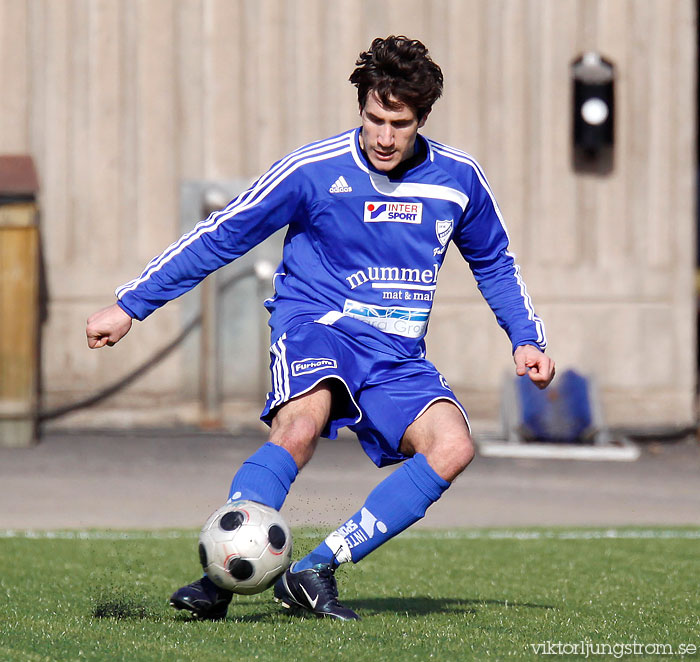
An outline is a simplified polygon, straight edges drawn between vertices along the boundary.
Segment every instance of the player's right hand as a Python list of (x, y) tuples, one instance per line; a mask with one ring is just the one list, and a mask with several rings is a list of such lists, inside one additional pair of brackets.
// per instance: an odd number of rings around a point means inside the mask
[(117, 303), (98, 311), (89, 317), (87, 321), (86, 331), (88, 346), (92, 349), (115, 345), (130, 329), (132, 324), (132, 319)]

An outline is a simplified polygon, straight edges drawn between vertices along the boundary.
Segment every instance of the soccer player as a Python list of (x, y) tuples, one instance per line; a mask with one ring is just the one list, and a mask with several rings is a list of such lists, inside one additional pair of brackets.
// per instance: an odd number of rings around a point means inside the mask
[[(426, 358), (424, 340), (438, 275), (449, 241), (454, 242), (468, 264), (483, 295), (512, 344), (516, 372), (544, 389), (554, 377), (554, 362), (543, 352), (546, 342), (542, 320), (536, 315), (508, 245), (508, 236), (499, 209), (480, 166), (467, 154), (418, 134), (442, 92), (443, 74), (421, 42), (402, 37), (375, 38), (369, 50), (360, 54), (350, 80), (358, 89), (360, 127), (300, 148), (279, 161), (222, 210), (213, 213), (148, 264), (141, 275), (116, 290), (117, 302), (88, 318), (87, 342), (92, 349), (114, 344), (128, 332), (134, 319), (143, 320), (154, 310), (192, 288), (209, 273), (239, 257), (280, 228), (287, 226), (282, 259), (274, 278), (275, 295), (264, 303), (270, 313), (272, 387), (260, 418), (270, 425), (269, 441), (244, 462), (233, 478), (228, 499), (249, 499), (280, 510), (296, 476), (312, 456), (320, 437), (335, 438), (342, 425), (354, 430), (364, 451), (378, 467), (401, 462), (398, 468), (376, 486), (361, 507), (306, 556), (292, 565), (274, 586), (274, 597), (286, 606), (341, 620), (360, 618), (353, 610), (339, 602), (334, 572), (341, 563), (356, 562), (421, 518), (473, 459), (474, 451), (466, 412), (444, 378)], [(173, 593), (170, 604), (205, 619), (223, 619), (232, 596), (205, 576)], [(469, 343), (468, 329), (461, 340)]]

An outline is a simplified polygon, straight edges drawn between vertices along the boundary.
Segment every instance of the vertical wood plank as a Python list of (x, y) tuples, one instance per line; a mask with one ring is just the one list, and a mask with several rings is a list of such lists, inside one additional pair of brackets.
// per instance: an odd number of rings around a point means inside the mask
[(295, 0), (285, 4), (289, 28), (286, 32), (285, 50), (288, 54), (284, 61), (285, 73), (288, 83), (288, 99), (286, 111), (290, 119), (290, 135), (287, 139), (287, 151), (311, 141), (325, 137), (320, 122), (322, 110), (330, 101), (325, 92), (326, 89), (322, 77), (325, 50), (323, 40), (319, 38), (317, 26), (321, 24), (324, 6), (316, 0)]
[[(576, 249), (575, 263), (590, 268), (594, 266), (596, 261), (596, 242), (597, 230), (600, 220), (597, 210), (597, 192), (599, 188), (600, 178), (590, 173), (577, 173), (575, 177), (576, 194), (575, 215), (576, 216), (574, 238)], [(585, 52), (599, 52), (597, 22), (598, 24), (597, 1), (578, 0), (578, 18), (576, 22), (578, 48), (574, 51), (576, 55)], [(571, 141), (572, 127), (568, 133)], [(569, 53), (569, 65), (572, 58)]]
[[(83, 156), (89, 162), (89, 176), (83, 181), (75, 181), (73, 185), (77, 191), (87, 187), (88, 208), (85, 216), (76, 219), (79, 236), (85, 237), (85, 255), (88, 263), (102, 269), (120, 264), (120, 257), (118, 249), (122, 227), (120, 213), (121, 174), (120, 151), (121, 136), (119, 119), (120, 115), (120, 72), (119, 45), (120, 31), (114, 27), (120, 25), (120, 6), (112, 0), (91, 0), (88, 22), (88, 87), (86, 98), (89, 116), (89, 140), (86, 152)], [(102, 248), (106, 245), (112, 247), (108, 252)], [(99, 232), (93, 231), (97, 224)]]
[[(139, 32), (139, 18), (138, 5), (128, 0), (121, 0), (120, 38), (120, 97), (119, 101), (120, 113), (119, 129), (121, 137), (119, 159), (122, 166), (120, 200), (120, 224), (122, 228), (118, 250), (122, 265), (116, 268), (118, 285), (127, 281), (142, 267), (141, 254), (146, 251), (139, 247), (139, 234), (137, 226), (141, 217), (140, 212), (142, 201), (139, 192), (140, 165), (139, 154), (139, 60), (138, 56)], [(149, 247), (154, 254), (158, 247)]]
[(137, 86), (137, 164), (138, 174), (137, 189), (139, 200), (137, 234), (139, 240), (138, 256), (143, 264), (163, 247), (163, 237), (174, 238), (178, 211), (176, 132), (175, 117), (174, 51), (175, 5), (167, 0), (151, 0), (146, 3), (138, 3)]
[(287, 129), (286, 115), (280, 103), (282, 86), (281, 63), (282, 54), (281, 39), (282, 32), (280, 14), (274, 0), (256, 0), (253, 12), (250, 3), (246, 3), (248, 18), (246, 25), (250, 37), (247, 42), (250, 57), (255, 58), (255, 78), (247, 89), (250, 94), (254, 112), (246, 117), (254, 124), (255, 136), (256, 172), (260, 172), (268, 168), (280, 155), (280, 147), (283, 143), (282, 137)]
[(524, 203), (524, 227), (517, 251), (524, 251), (535, 263), (539, 262), (541, 248), (544, 238), (541, 230), (543, 220), (550, 211), (545, 204), (545, 188), (550, 183), (544, 178), (546, 160), (550, 158), (548, 148), (551, 143), (551, 104), (546, 85), (547, 79), (544, 73), (550, 56), (550, 41), (544, 37), (544, 27), (550, 24), (551, 3), (541, 3), (537, 0), (530, 0), (526, 8), (527, 16), (523, 26), (526, 35), (525, 54), (525, 65), (527, 73), (520, 74), (526, 78), (525, 95), (526, 116), (520, 129), (523, 135), (525, 153), (520, 165), (527, 194)]
[(543, 180), (543, 201), (546, 212), (538, 222), (540, 234), (540, 246), (554, 246), (557, 250), (541, 252), (541, 262), (542, 266), (570, 267), (578, 262), (576, 203), (576, 182), (571, 169), (571, 115), (569, 65), (573, 54), (580, 50), (575, 23), (571, 19), (577, 12), (577, 0), (551, 0), (549, 4), (542, 38), (547, 42), (545, 46), (547, 55), (544, 61), (545, 70), (543, 74), (544, 124), (547, 128), (543, 148), (542, 176)]
[(645, 263), (648, 252), (648, 197), (650, 185), (648, 172), (650, 121), (649, 109), (650, 101), (650, 72), (651, 66), (648, 37), (651, 33), (653, 16), (650, 4), (628, 0), (628, 24), (634, 37), (628, 43), (626, 62), (629, 77), (625, 92), (628, 96), (627, 105), (629, 112), (623, 120), (629, 123), (629, 137), (625, 156), (628, 161), (625, 195), (629, 203), (628, 211), (634, 220), (631, 258), (637, 262)]
[(670, 93), (674, 102), (669, 105), (671, 129), (668, 148), (673, 155), (672, 168), (670, 173), (671, 187), (668, 203), (668, 218), (673, 220), (673, 236), (675, 240), (673, 259), (676, 282), (671, 294), (675, 303), (685, 305), (692, 299), (691, 314), (695, 307), (694, 279), (696, 262), (697, 224), (696, 198), (698, 193), (697, 154), (696, 149), (698, 137), (697, 117), (698, 113), (696, 86), (698, 62), (697, 24), (700, 19), (698, 6), (690, 0), (675, 3), (674, 38), (671, 53), (672, 60), (671, 75), (672, 85)]
[[(628, 41), (631, 37), (629, 30), (619, 28), (627, 24), (628, 12), (626, 0), (615, 0), (611, 2), (602, 0), (598, 3), (599, 19), (598, 43), (601, 53), (613, 62), (616, 69), (615, 92), (615, 137), (613, 169), (599, 189), (597, 200), (599, 220), (597, 227), (597, 262), (600, 269), (612, 276), (608, 278), (612, 288), (618, 287), (621, 282), (619, 273), (612, 277), (622, 264), (628, 264), (632, 249), (632, 233), (633, 219), (628, 210), (626, 191), (629, 166), (628, 149), (630, 137), (630, 125), (627, 119), (631, 111), (627, 90), (630, 83), (630, 74), (627, 64)], [(630, 279), (623, 277), (625, 284)]]
[(250, 172), (259, 174), (264, 168), (256, 150), (259, 144), (259, 129), (257, 121), (257, 114), (259, 110), (257, 100), (257, 89), (261, 72), (260, 68), (261, 64), (259, 54), (257, 50), (257, 38), (255, 30), (261, 19), (260, 5), (256, 1), (242, 0), (242, 8), (243, 16), (242, 21), (243, 35), (239, 47), (239, 52), (246, 54), (245, 65), (243, 69), (243, 96), (242, 101), (243, 121), (245, 125), (245, 131), (242, 137), (242, 145), (247, 158)]
[(695, 207), (698, 191), (697, 162), (697, 119), (698, 113), (696, 89), (698, 58), (697, 32), (698, 4), (688, 1), (676, 3), (673, 16), (674, 38), (671, 50), (673, 65), (671, 72), (673, 104), (670, 109), (671, 130), (668, 149), (673, 153), (672, 169), (669, 174), (671, 183), (667, 215), (673, 225), (673, 277), (670, 298), (674, 311), (673, 347), (676, 353), (671, 362), (677, 367), (674, 386), (685, 390), (692, 404), (696, 391), (697, 342), (696, 329), (697, 317), (695, 276), (697, 260), (697, 212)]
[(69, 0), (70, 10), (67, 32), (70, 40), (68, 82), (68, 139), (75, 148), (70, 150), (68, 181), (70, 200), (66, 231), (68, 239), (66, 258), (67, 265), (75, 264), (87, 255), (90, 249), (90, 239), (83, 230), (88, 223), (93, 210), (90, 203), (90, 186), (93, 154), (90, 139), (91, 122), (90, 105), (90, 28), (91, 14), (94, 9), (89, 0)]
[(240, 4), (218, 0), (206, 0), (204, 26), (205, 34), (199, 55), (193, 54), (199, 64), (197, 70), (204, 83), (194, 88), (193, 92), (202, 95), (198, 103), (202, 105), (203, 119), (201, 142), (205, 145), (206, 163), (204, 174), (210, 178), (230, 179), (234, 177), (249, 174), (243, 137), (251, 118), (244, 114), (243, 95), (251, 93), (243, 83), (242, 68), (248, 65), (246, 54), (241, 51), (242, 34), (240, 30), (242, 17)]
[[(208, 153), (208, 147), (205, 143), (205, 135), (216, 133), (216, 128), (205, 133), (205, 106), (209, 98), (214, 96), (209, 79), (211, 75), (211, 53), (218, 45), (218, 41), (210, 33), (210, 25), (215, 24), (216, 16), (212, 16), (214, 0), (190, 0), (177, 3), (176, 14), (176, 71), (177, 109), (180, 176), (187, 179), (198, 179), (209, 173), (205, 166), (205, 153)], [(229, 102), (229, 114), (235, 117), (237, 114)], [(232, 60), (237, 53), (228, 48)], [(230, 25), (223, 26), (232, 29)]]
[(674, 13), (666, 3), (657, 0), (653, 3), (654, 17), (650, 39), (649, 50), (653, 51), (654, 57), (651, 62), (649, 104), (645, 109), (638, 109), (637, 112), (646, 112), (650, 115), (648, 142), (649, 158), (647, 164), (647, 180), (651, 184), (648, 191), (647, 231), (648, 241), (645, 262), (653, 269), (669, 267), (672, 256), (672, 237), (673, 223), (669, 223), (669, 217), (667, 211), (671, 195), (671, 183), (673, 175), (673, 155), (671, 151), (671, 117), (668, 106), (668, 99), (672, 98), (673, 68), (672, 44), (676, 37), (673, 21)]
[(504, 53), (501, 40), (502, 18), (507, 0), (496, 0), (488, 3), (483, 16), (482, 30), (486, 37), (479, 65), (482, 69), (484, 82), (480, 107), (480, 123), (484, 136), (482, 144), (483, 150), (482, 163), (500, 200), (504, 203), (503, 164), (503, 156), (505, 147), (503, 136), (504, 89), (502, 83), (503, 63)]
[[(431, 4), (427, 2), (424, 10), (425, 32), (425, 44), (428, 48), (433, 60), (439, 64), (445, 76), (449, 51), (456, 44), (451, 44), (448, 33), (448, 27), (455, 18), (450, 12), (451, 4), (450, 0), (432, 0)], [(444, 108), (444, 104), (439, 101), (434, 107), (435, 115), (432, 117), (438, 120), (440, 130), (446, 136), (447, 114)], [(430, 134), (440, 140), (441, 136), (434, 132)]]
[[(356, 90), (348, 81), (359, 53), (369, 47), (374, 36), (379, 36), (384, 31), (374, 29), (373, 37), (362, 39), (357, 21), (353, 17), (353, 7), (356, 3), (347, 2), (327, 5), (324, 18), (325, 52), (323, 73), (324, 89), (326, 96), (323, 124), (325, 133), (330, 136), (358, 124), (358, 110)], [(373, 21), (367, 21), (371, 25)]]
[[(503, 67), (501, 78), (503, 106), (502, 125), (499, 130), (503, 136), (502, 189), (506, 193), (505, 204), (501, 204), (513, 246), (512, 250), (520, 252), (521, 259), (527, 260), (527, 249), (523, 241), (525, 219), (524, 217), (528, 195), (525, 185), (526, 135), (526, 111), (525, 106), (526, 88), (533, 83), (526, 61), (525, 38), (523, 26), (526, 22), (525, 3), (511, 1), (504, 7), (501, 46), (504, 52)], [(496, 191), (496, 196), (502, 198), (500, 191)]]
[(671, 11), (664, 11), (663, 3), (656, 1), (652, 3), (654, 16), (648, 47), (655, 55), (650, 63), (651, 67), (649, 86), (649, 121), (647, 177), (649, 185), (646, 221), (647, 242), (645, 261), (651, 269), (667, 267), (671, 258), (671, 227), (666, 211), (671, 192), (672, 158), (670, 151), (670, 137), (671, 125), (668, 121), (668, 100), (671, 96), (671, 87), (673, 80), (673, 62), (671, 52), (672, 42), (676, 37), (673, 25), (673, 15)]
[(75, 142), (70, 130), (72, 112), (69, 107), (70, 37), (70, 6), (66, 3), (45, 2), (38, 6), (36, 18), (41, 30), (36, 32), (33, 47), (38, 56), (35, 62), (36, 83), (40, 101), (37, 105), (37, 117), (41, 117), (41, 125), (36, 127), (36, 139), (41, 161), (38, 167), (40, 177), (42, 213), (42, 228), (44, 244), (51, 247), (46, 256), (48, 267), (60, 269), (70, 262), (72, 234), (71, 216), (72, 212), (69, 172), (71, 168), (71, 154), (84, 145)]
[(0, 88), (1, 92), (0, 111), (0, 152), (20, 154), (25, 153), (29, 150), (29, 124), (30, 108), (29, 104), (30, 62), (28, 33), (29, 29), (28, 7), (26, 3), (9, 0), (0, 0)]
[(392, 28), (389, 16), (389, 6), (387, 2), (378, 2), (375, 0), (360, 0), (360, 13), (363, 18), (363, 24), (364, 32), (362, 36), (362, 49), (367, 49), (375, 37), (384, 37), (391, 33)]
[(481, 54), (484, 46), (484, 32), (482, 28), (482, 18), (484, 3), (479, 0), (450, 0), (447, 10), (447, 21), (445, 26), (448, 48), (443, 50), (440, 57), (444, 62), (443, 72), (445, 76), (445, 97), (439, 103), (439, 109), (446, 121), (443, 130), (435, 127), (435, 118), (432, 118), (429, 133), (446, 142), (453, 142), (456, 147), (463, 149), (481, 159), (484, 151), (480, 107), (484, 92), (483, 69), (480, 65)]
[(27, 97), (26, 101), (27, 107), (31, 106), (31, 111), (28, 115), (29, 136), (31, 152), (36, 160), (35, 166), (38, 170), (40, 181), (40, 202), (43, 201), (44, 189), (44, 167), (46, 163), (46, 144), (44, 127), (46, 123), (46, 55), (47, 47), (46, 12), (45, 0), (36, 0), (29, 5), (28, 12), (28, 30), (27, 35), (29, 59), (28, 65), (29, 69), (28, 75), (31, 80), (31, 88), (26, 91)]
[(422, 0), (386, 0), (388, 4), (388, 15), (389, 25), (387, 33), (379, 36), (386, 36), (390, 33), (396, 35), (402, 35), (420, 40), (430, 48), (430, 40), (428, 15), (432, 10), (432, 3), (427, 3)]

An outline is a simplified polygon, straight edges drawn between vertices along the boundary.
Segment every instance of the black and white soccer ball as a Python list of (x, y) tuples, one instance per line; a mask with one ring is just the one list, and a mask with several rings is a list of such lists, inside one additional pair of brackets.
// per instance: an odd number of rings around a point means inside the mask
[(263, 591), (273, 584), (290, 565), (292, 553), (292, 537), (289, 527), (278, 511), (259, 503), (245, 500), (239, 500), (228, 503), (213, 513), (204, 524), (199, 537), (199, 554), (202, 567), (211, 580), (220, 587), (241, 594), (255, 594)]

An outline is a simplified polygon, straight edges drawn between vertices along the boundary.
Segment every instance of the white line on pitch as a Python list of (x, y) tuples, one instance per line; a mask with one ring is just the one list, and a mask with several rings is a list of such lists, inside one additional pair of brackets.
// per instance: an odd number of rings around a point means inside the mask
[[(646, 539), (700, 539), (700, 529), (606, 529), (574, 530), (517, 530), (493, 529), (491, 530), (419, 530), (403, 532), (402, 537), (411, 539), (474, 540), (547, 540)], [(80, 540), (163, 540), (196, 539), (198, 534), (192, 531), (165, 530), (157, 531), (44, 531), (14, 529), (0, 530), (0, 539)], [(301, 531), (293, 533), (296, 538), (316, 538), (322, 534), (312, 531)]]

